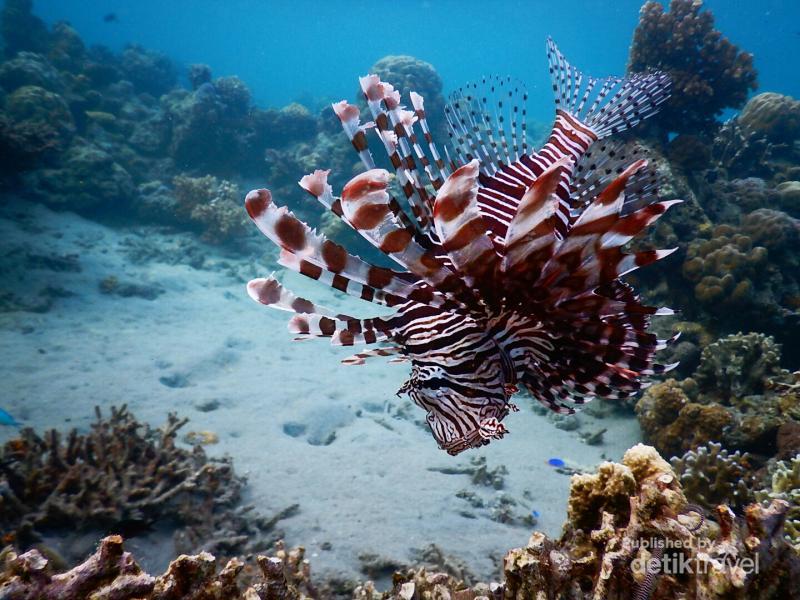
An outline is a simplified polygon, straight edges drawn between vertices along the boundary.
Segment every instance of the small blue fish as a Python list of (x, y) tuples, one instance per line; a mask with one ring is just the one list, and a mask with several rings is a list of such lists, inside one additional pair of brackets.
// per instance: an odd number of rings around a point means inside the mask
[(538, 519), (540, 516), (540, 512), (534, 509), (535, 510), (531, 510), (531, 515), (533, 518)]
[(557, 467), (564, 467), (566, 463), (565, 462), (565, 461), (559, 458), (550, 458), (547, 462), (550, 466)]
[(15, 427), (19, 428), (21, 425), (13, 416), (6, 411), (0, 408), (0, 425)]

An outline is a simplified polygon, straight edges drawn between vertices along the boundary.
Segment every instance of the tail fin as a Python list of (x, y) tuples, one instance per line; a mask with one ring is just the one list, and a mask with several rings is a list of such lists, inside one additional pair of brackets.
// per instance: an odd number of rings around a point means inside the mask
[(658, 112), (660, 106), (669, 98), (671, 82), (667, 73), (635, 74), (623, 78), (619, 77), (596, 78), (586, 76), (567, 61), (552, 39), (548, 37), (547, 52), (552, 83), (557, 108), (570, 113), (594, 131), (599, 139), (628, 129)]

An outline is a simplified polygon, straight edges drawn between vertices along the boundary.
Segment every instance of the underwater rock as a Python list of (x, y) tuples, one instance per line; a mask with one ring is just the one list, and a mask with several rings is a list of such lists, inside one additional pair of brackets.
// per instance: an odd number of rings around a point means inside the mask
[(177, 76), (175, 68), (171, 60), (164, 54), (144, 48), (133, 43), (124, 49), (121, 56), (120, 65), (123, 75), (134, 84), (136, 88), (157, 97), (167, 92), (177, 84)]
[(718, 115), (726, 108), (739, 108), (745, 103), (749, 92), (757, 88), (757, 77), (752, 54), (742, 51), (714, 28), (714, 16), (709, 10), (704, 10), (701, 0), (671, 0), (668, 12), (660, 2), (649, 1), (642, 8), (630, 51), (628, 70), (633, 73), (661, 70), (668, 73), (672, 81), (672, 95), (654, 120), (667, 131), (695, 134), (700, 131), (713, 129)]
[(197, 178), (180, 175), (173, 179), (174, 196), (176, 201), (175, 209), (178, 217), (189, 220), (202, 229), (201, 239), (211, 243), (220, 244), (243, 237), (246, 231), (246, 217), (241, 209), (240, 203), (241, 193), (234, 183), (211, 176)]
[(800, 218), (800, 181), (786, 181), (779, 184), (775, 189), (779, 199), (781, 208), (793, 217)]
[(670, 462), (679, 479), (686, 497), (692, 502), (710, 510), (721, 504), (727, 504), (739, 512), (748, 504), (754, 501), (753, 488), (756, 481), (748, 453), (742, 454), (738, 451), (729, 454), (719, 443), (710, 442), (693, 450), (688, 451), (681, 457), (674, 457)]
[(47, 50), (49, 39), (49, 33), (46, 26), (42, 20), (32, 14), (33, 0), (5, 0), (0, 16), (0, 36), (4, 55), (9, 59), (21, 51), (43, 52)]
[(210, 66), (203, 64), (191, 64), (189, 67), (187, 76), (193, 91), (195, 91), (201, 86), (206, 83), (210, 83), (212, 79), (212, 72)]
[(800, 137), (800, 102), (789, 96), (771, 92), (767, 92), (756, 95), (749, 100), (737, 118), (740, 125), (748, 131), (763, 137), (772, 144), (790, 144)]
[(56, 68), (42, 55), (30, 52), (21, 52), (12, 59), (0, 64), (0, 86), (9, 93), (23, 86), (35, 86), (56, 93), (63, 93), (65, 86), (64, 81)]
[(36, 170), (24, 174), (23, 179), (27, 187), (26, 193), (52, 207), (80, 212), (93, 212), (99, 209), (117, 210), (128, 205), (135, 196), (136, 189), (131, 175), (104, 150), (82, 138), (76, 138), (64, 154), (59, 167)]

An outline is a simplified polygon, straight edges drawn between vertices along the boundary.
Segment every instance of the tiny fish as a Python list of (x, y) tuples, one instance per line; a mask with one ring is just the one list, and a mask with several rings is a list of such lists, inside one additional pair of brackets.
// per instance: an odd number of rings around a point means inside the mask
[(6, 411), (0, 408), (0, 425), (15, 427), (21, 427), (21, 424), (10, 414)]
[[(526, 117), (527, 92), (523, 84), (507, 77), (486, 77), (453, 93), (441, 116), (448, 125), (451, 145), (443, 148), (434, 141), (422, 95), (412, 91), (406, 96), (375, 74), (359, 79), (372, 122), (360, 123), (361, 108), (344, 100), (331, 107), (366, 170), (352, 178), (337, 197), (324, 169), (303, 176), (298, 185), (395, 263), (394, 269), (372, 264), (313, 229), (275, 201), (269, 189), (252, 190), (245, 198), (246, 210), (258, 229), (280, 248), (280, 265), (349, 295), (396, 310), (393, 314), (366, 318), (340, 313), (293, 294), (272, 276), (250, 280), (246, 289), (253, 301), (293, 313), (288, 329), (297, 339), (326, 338), (339, 347), (381, 344), (342, 360), (347, 365), (362, 365), (368, 358), (391, 356), (393, 362), (411, 362), (410, 378), (398, 390), (426, 412), (426, 421), (439, 447), (453, 455), (503, 438), (509, 430), (502, 421), (517, 409), (511, 397), (524, 389), (554, 413), (571, 414), (593, 398), (622, 399), (637, 394), (645, 377), (666, 372), (675, 366), (655, 363), (655, 354), (677, 338), (662, 340), (648, 330), (652, 316), (675, 314), (669, 308), (645, 306), (623, 275), (670, 255), (675, 249), (626, 251), (622, 249), (677, 202), (658, 198), (656, 165), (623, 139), (607, 140), (657, 112), (669, 95), (670, 79), (663, 73), (597, 78), (585, 76), (566, 60), (550, 38), (547, 51), (556, 111), (551, 135), (538, 152), (528, 143)], [(387, 152), (402, 196), (394, 198), (390, 172), (378, 167), (369, 143)]]
[(531, 516), (536, 519), (538, 519), (540, 516), (540, 512), (536, 510), (532, 510), (531, 512)]
[(550, 458), (547, 462), (550, 466), (557, 467), (563, 467), (566, 465), (565, 461), (559, 458)]
[(118, 22), (118, 18), (116, 14), (114, 13), (109, 13), (103, 16), (103, 22), (107, 23)]

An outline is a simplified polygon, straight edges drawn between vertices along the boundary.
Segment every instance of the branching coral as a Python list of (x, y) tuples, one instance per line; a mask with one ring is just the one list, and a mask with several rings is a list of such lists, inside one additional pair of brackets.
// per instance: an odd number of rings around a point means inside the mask
[(176, 548), (180, 551), (210, 550), (230, 556), (241, 552), (267, 548), (277, 537), (273, 530), (277, 521), (294, 513), (298, 507), (288, 507), (270, 520), (248, 512), (251, 508), (237, 506), (244, 480), (235, 475), (229, 459), (209, 460), (199, 445), (189, 451), (175, 446), (176, 433), (186, 422), (171, 414), (164, 428), (156, 430), (137, 422), (124, 406), (105, 419), (98, 413), (90, 432), (84, 436), (73, 430), (64, 438), (54, 429), (39, 437), (31, 428), (23, 430), (20, 438), (9, 441), (0, 455), (0, 527), (7, 543), (23, 549), (47, 536), (79, 531), (111, 532), (135, 535), (158, 523), (174, 523)]
[(701, 0), (671, 0), (668, 13), (660, 2), (649, 1), (642, 8), (630, 51), (629, 72), (660, 70), (668, 72), (673, 82), (673, 95), (657, 117), (666, 129), (689, 133), (710, 129), (714, 126), (716, 117), (726, 108), (738, 108), (744, 104), (750, 91), (756, 88), (757, 75), (751, 54), (742, 51), (714, 28), (714, 18), (711, 12), (703, 9)]
[(771, 484), (767, 489), (756, 491), (756, 497), (759, 502), (767, 503), (777, 499), (790, 503), (785, 526), (786, 538), (800, 553), (800, 454), (789, 461), (780, 461), (774, 467), (771, 479)]
[(236, 185), (229, 181), (216, 179), (213, 175), (198, 178), (181, 175), (174, 178), (173, 182), (176, 205), (176, 213), (179, 218), (188, 219), (202, 228), (202, 236), (205, 241), (219, 244), (243, 235), (246, 225), (246, 217), (241, 209), (240, 202), (241, 194)]
[(6, 443), (0, 463), (3, 484), (0, 499), (3, 531), (16, 537), (23, 546), (37, 539), (42, 532), (67, 528), (75, 530), (120, 528), (130, 533), (142, 530), (157, 520), (175, 517), (185, 522), (215, 505), (229, 505), (238, 500), (242, 481), (234, 475), (229, 462), (209, 462), (198, 446), (192, 453), (175, 447), (176, 432), (187, 422), (171, 414), (164, 429), (154, 431), (136, 421), (124, 406), (113, 410), (109, 419), (103, 419), (99, 411), (89, 434), (83, 436), (73, 429), (64, 439), (55, 429), (40, 437), (31, 429), (23, 430), (20, 438)]
[(690, 501), (712, 510), (719, 504), (727, 504), (739, 511), (754, 499), (753, 493), (754, 477), (749, 455), (737, 451), (731, 454), (718, 443), (710, 442), (705, 445), (689, 451), (681, 457), (672, 457), (671, 464), (680, 481), (685, 494)]

